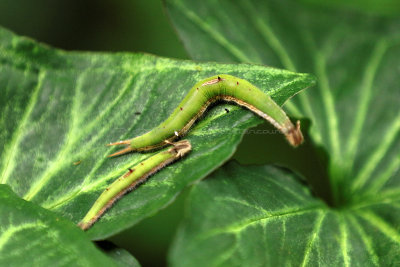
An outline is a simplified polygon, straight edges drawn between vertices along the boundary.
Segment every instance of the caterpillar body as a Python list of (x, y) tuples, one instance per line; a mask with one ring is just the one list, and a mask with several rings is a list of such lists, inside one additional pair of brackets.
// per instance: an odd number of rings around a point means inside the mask
[(294, 126), (282, 108), (272, 100), (270, 96), (266, 94), (248, 81), (230, 75), (220, 74), (200, 81), (194, 85), (186, 96), (179, 105), (167, 119), (154, 129), (140, 136), (135, 137), (131, 139), (108, 144), (109, 146), (118, 145), (126, 145), (126, 148), (110, 155), (109, 157), (121, 155), (133, 151), (146, 151), (156, 149), (165, 146), (180, 137), (185, 135), (195, 122), (206, 110), (209, 105), (217, 101), (221, 101), (233, 102), (250, 110), (271, 123), (284, 134), (291, 145), (296, 146), (303, 142), (303, 138), (298, 120)]
[(182, 141), (170, 144), (174, 146), (167, 150), (162, 151), (152, 156), (133, 167), (128, 169), (126, 173), (121, 176), (108, 187), (102, 193), (88, 212), (78, 225), (81, 229), (86, 230), (90, 228), (116, 201), (124, 195), (132, 190), (145, 181), (152, 175), (166, 166), (188, 154), (191, 150), (191, 145), (189, 141), (185, 140), (180, 140)]

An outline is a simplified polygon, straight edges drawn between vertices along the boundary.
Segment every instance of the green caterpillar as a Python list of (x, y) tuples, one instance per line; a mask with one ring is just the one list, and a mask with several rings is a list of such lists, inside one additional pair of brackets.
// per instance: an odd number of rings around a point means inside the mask
[(296, 146), (302, 143), (303, 137), (300, 128), (300, 121), (294, 126), (283, 110), (269, 96), (247, 81), (230, 75), (221, 74), (203, 80), (195, 84), (183, 100), (170, 116), (162, 123), (152, 130), (140, 136), (127, 140), (108, 144), (109, 146), (118, 145), (127, 145), (127, 147), (113, 154), (109, 155), (109, 157), (120, 155), (133, 151), (146, 151), (160, 148), (172, 142), (176, 139), (186, 134), (194, 123), (206, 110), (209, 105), (217, 101), (221, 100), (238, 104), (247, 108), (271, 123), (284, 134), (291, 145)]
[(86, 230), (92, 226), (115, 202), (125, 194), (135, 188), (146, 180), (150, 176), (166, 166), (186, 155), (191, 151), (191, 145), (189, 141), (185, 140), (180, 141), (172, 144), (174, 146), (167, 150), (162, 151), (143, 161), (129, 170), (110, 185), (99, 197), (83, 219), (78, 225), (81, 229)]

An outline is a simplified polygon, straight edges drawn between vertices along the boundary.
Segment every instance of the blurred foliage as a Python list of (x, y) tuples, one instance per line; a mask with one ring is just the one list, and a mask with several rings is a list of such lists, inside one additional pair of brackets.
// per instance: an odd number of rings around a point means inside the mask
[(0, 0), (0, 25), (9, 29), (20, 35), (25, 35), (52, 46), (68, 50), (115, 51), (125, 51), (146, 52), (166, 57), (181, 58), (187, 58), (186, 52), (168, 21), (160, 0), (122, 0), (118, 1), (96, 0), (12, 0)]
[(317, 0), (298, 0), (307, 3), (314, 4), (329, 7), (337, 7), (341, 8), (345, 10), (353, 10), (373, 15), (394, 16), (400, 14), (400, 1), (396, 0), (336, 0), (327, 0), (323, 1)]

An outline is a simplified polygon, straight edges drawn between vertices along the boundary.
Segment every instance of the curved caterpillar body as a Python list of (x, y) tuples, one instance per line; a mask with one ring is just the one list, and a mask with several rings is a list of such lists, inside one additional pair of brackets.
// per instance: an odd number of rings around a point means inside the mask
[(195, 84), (180, 104), (166, 120), (154, 129), (140, 136), (128, 140), (116, 142), (108, 145), (127, 145), (127, 147), (109, 156), (111, 157), (124, 154), (133, 151), (146, 151), (156, 149), (164, 146), (176, 139), (186, 134), (194, 123), (206, 110), (209, 105), (217, 101), (221, 100), (234, 103), (247, 108), (271, 123), (284, 134), (291, 145), (296, 146), (303, 142), (299, 120), (295, 127), (281, 107), (274, 102), (271, 97), (247, 81), (230, 75), (221, 74), (203, 80)]
[(172, 144), (174, 146), (167, 150), (162, 151), (143, 161), (137, 165), (131, 168), (123, 175), (111, 184), (100, 196), (82, 220), (78, 225), (81, 229), (86, 230), (92, 226), (115, 202), (125, 194), (135, 188), (142, 183), (152, 175), (161, 169), (184, 156), (191, 151), (191, 145), (189, 141), (185, 140), (180, 141)]

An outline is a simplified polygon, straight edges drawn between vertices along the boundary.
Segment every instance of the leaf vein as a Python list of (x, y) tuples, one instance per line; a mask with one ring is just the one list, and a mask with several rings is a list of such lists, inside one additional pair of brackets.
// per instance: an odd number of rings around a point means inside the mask
[(310, 239), (308, 241), (304, 254), (303, 260), (301, 265), (302, 267), (307, 265), (307, 262), (308, 264), (310, 254), (315, 242), (318, 238), (318, 234), (322, 226), (322, 223), (327, 213), (324, 211), (320, 211), (315, 223), (313, 230), (310, 235)]
[(373, 83), (379, 66), (388, 47), (386, 40), (381, 40), (376, 43), (374, 50), (373, 50), (369, 60), (369, 64), (366, 65), (362, 82), (361, 88), (362, 91), (358, 105), (357, 113), (354, 120), (354, 125), (348, 140), (347, 149), (347, 158), (346, 160), (349, 164), (350, 169), (354, 161), (356, 151), (359, 144), (361, 132), (367, 118), (368, 107), (371, 101), (372, 97), (372, 93)]
[(225, 227), (217, 228), (211, 230), (202, 234), (197, 238), (204, 239), (220, 234), (225, 233), (235, 233), (240, 232), (249, 227), (253, 225), (258, 224), (266, 220), (272, 220), (284, 217), (300, 216), (306, 213), (318, 211), (322, 207), (318, 205), (310, 206), (302, 209), (300, 208), (294, 208), (289, 210), (276, 212), (270, 212), (268, 215), (258, 216), (254, 218), (251, 218), (241, 222), (232, 224)]
[(18, 145), (24, 135), (24, 130), (27, 124), (28, 124), (28, 120), (34, 109), (35, 104), (37, 100), (44, 78), (46, 75), (46, 71), (40, 70), (38, 77), (38, 81), (23, 115), (20, 121), (17, 129), (11, 140), (10, 144), (6, 150), (4, 154), (2, 168), (2, 173), (1, 180), (0, 184), (6, 184), (9, 177), (14, 166), (14, 161), (16, 156), (18, 152)]
[(240, 61), (249, 63), (253, 61), (244, 54), (244, 53), (225, 38), (215, 30), (208, 24), (202, 21), (204, 20), (202, 19), (189, 9), (184, 7), (183, 5), (179, 3), (180, 4), (176, 4), (176, 6), (185, 17), (187, 18), (200, 28), (210, 36), (218, 43), (223, 47), (224, 47), (236, 58)]
[(79, 77), (75, 86), (75, 91), (73, 97), (72, 104), (70, 108), (70, 118), (68, 130), (64, 138), (64, 143), (57, 154), (55, 159), (46, 170), (33, 184), (23, 198), (28, 201), (37, 195), (50, 180), (53, 175), (60, 169), (63, 167), (63, 160), (68, 152), (71, 148), (71, 144), (77, 139), (76, 132), (78, 132), (79, 114), (79, 102), (81, 90), (84, 75), (84, 71)]
[(363, 230), (361, 225), (360, 225), (352, 214), (349, 214), (348, 218), (351, 224), (352, 223), (353, 224), (357, 232), (360, 236), (362, 240), (366, 247), (367, 251), (371, 258), (373, 263), (375, 266), (379, 266), (379, 260), (378, 256), (375, 252), (373, 248), (373, 243), (371, 239), (369, 237)]
[(395, 140), (400, 131), (400, 115), (398, 115), (393, 123), (386, 133), (382, 138), (382, 141), (378, 147), (370, 156), (360, 170), (358, 174), (353, 181), (352, 186), (352, 190), (355, 191), (360, 188), (368, 181), (372, 174), (387, 152), (389, 148)]
[(398, 231), (396, 229), (391, 226), (387, 224), (388, 223), (377, 216), (372, 212), (368, 212), (364, 211), (356, 210), (357, 214), (379, 230), (380, 231), (389, 239), (399, 244), (400, 244), (400, 235)]
[(35, 222), (37, 223), (27, 223), (16, 226), (12, 226), (1, 232), (3, 233), (0, 236), (0, 251), (1, 251), (7, 242), (11, 239), (13, 235), (20, 231), (26, 230), (32, 228), (46, 228), (46, 225), (43, 224), (39, 222)]

